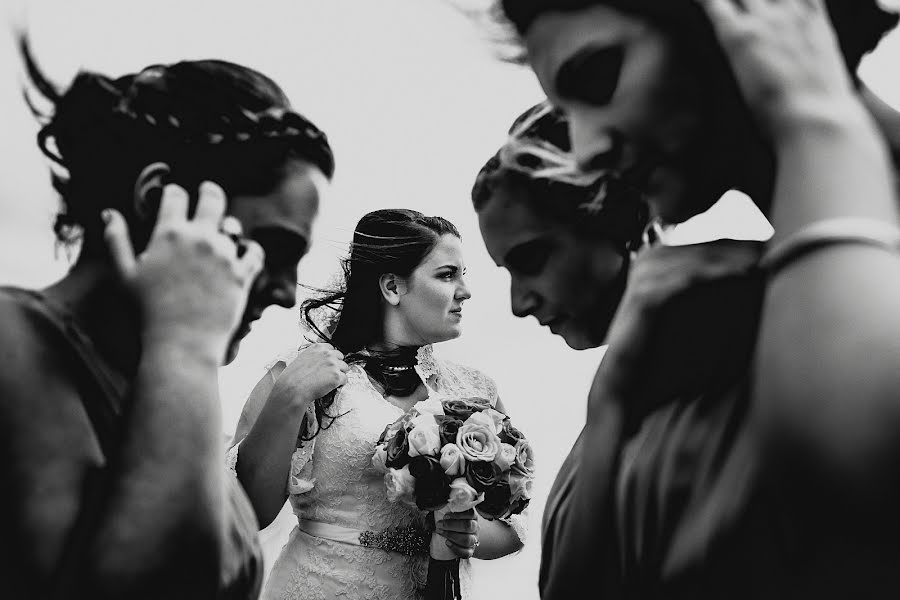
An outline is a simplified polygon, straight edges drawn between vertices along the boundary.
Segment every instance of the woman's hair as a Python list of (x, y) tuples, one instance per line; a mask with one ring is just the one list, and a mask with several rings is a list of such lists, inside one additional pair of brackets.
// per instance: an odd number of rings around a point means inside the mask
[(476, 211), (481, 210), (502, 186), (518, 197), (540, 216), (570, 225), (578, 232), (612, 241), (623, 255), (637, 247), (648, 220), (647, 205), (640, 199), (640, 192), (624, 183), (621, 179), (603, 172), (585, 173), (578, 170), (571, 152), (567, 121), (561, 112), (545, 101), (530, 108), (517, 118), (509, 130), (508, 142), (482, 167), (476, 178), (471, 195)]
[[(25, 96), (42, 125), (37, 145), (55, 164), (52, 183), (62, 198), (63, 207), (54, 229), (64, 243), (83, 236), (87, 252), (103, 231), (99, 213), (108, 206), (120, 210), (134, 229), (139, 220), (133, 203), (135, 181), (145, 166), (158, 161), (170, 166), (170, 180), (192, 191), (205, 179), (217, 181), (229, 195), (269, 193), (280, 184), (292, 160), (304, 160), (316, 166), (329, 178), (334, 174), (334, 159), (326, 137), (314, 124), (292, 110), (286, 95), (275, 82), (253, 69), (220, 60), (184, 61), (169, 65), (157, 65), (115, 79), (90, 71), (81, 71), (63, 92), (50, 83), (34, 62), (24, 35), (19, 41), (32, 88)], [(52, 107), (48, 112), (39, 111), (31, 100), (36, 90)], [(137, 228), (139, 234), (149, 234), (149, 224)]]
[[(518, 32), (524, 34), (538, 16), (549, 11), (575, 11), (602, 4), (645, 18), (680, 41), (694, 48), (694, 56), (701, 59), (704, 55), (722, 53), (708, 20), (697, 0), (501, 0), (502, 11)], [(881, 8), (876, 0), (825, 0), (834, 27), (849, 70), (855, 74), (863, 56), (874, 49), (883, 36), (897, 25), (898, 16)]]
[[(356, 352), (382, 339), (384, 310), (379, 283), (380, 276), (390, 273), (402, 277), (408, 277), (436, 245), (443, 235), (461, 236), (456, 227), (446, 219), (435, 216), (426, 216), (414, 210), (402, 209), (384, 209), (371, 212), (361, 218), (355, 229), (349, 255), (341, 261), (343, 276), (335, 289), (321, 290), (319, 296), (305, 300), (300, 307), (302, 319), (316, 336), (334, 346), (344, 354)], [(320, 325), (322, 311), (330, 314), (329, 325)]]
[[(448, 220), (407, 209), (382, 209), (368, 213), (361, 218), (355, 229), (349, 255), (341, 260), (342, 276), (332, 289), (318, 289), (319, 294), (302, 302), (300, 309), (302, 321), (318, 341), (330, 343), (344, 354), (347, 362), (360, 361), (359, 353), (369, 345), (382, 340), (384, 309), (380, 288), (380, 276), (391, 273), (404, 278), (408, 277), (433, 249), (443, 235), (461, 236), (456, 227)], [(302, 427), (300, 441), (309, 440), (340, 416), (327, 413), (335, 397), (333, 392), (315, 401), (317, 428)]]

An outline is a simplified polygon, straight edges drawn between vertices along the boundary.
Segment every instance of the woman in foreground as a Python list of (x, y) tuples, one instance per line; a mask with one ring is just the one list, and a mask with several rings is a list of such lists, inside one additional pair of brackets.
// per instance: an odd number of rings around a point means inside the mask
[[(568, 115), (578, 166), (642, 190), (656, 217), (675, 223), (704, 209), (729, 187), (743, 187), (768, 214), (776, 233), (754, 274), (755, 256), (747, 253), (744, 276), (709, 285), (702, 276), (689, 277), (669, 302), (651, 291), (689, 272), (696, 259), (639, 278), (636, 268), (607, 338), (610, 345), (590, 395), (586, 428), (571, 458), (576, 476), (556, 484), (559, 500), (545, 514), (545, 537), (555, 544), (542, 565), (542, 596), (559, 599), (578, 589), (594, 589), (611, 597), (728, 598), (893, 598), (899, 590), (896, 504), (900, 491), (895, 465), (900, 456), (897, 394), (900, 327), (895, 308), (900, 298), (896, 192), (889, 148), (898, 148), (897, 115), (858, 85), (853, 74), (860, 58), (897, 19), (864, 2), (774, 1), (642, 2), (507, 2), (504, 8), (526, 40), (531, 63), (550, 99)], [(680, 356), (665, 331), (681, 329), (701, 363), (674, 370), (663, 388), (646, 392), (644, 375)], [(729, 346), (701, 342), (709, 331), (721, 333), (721, 322), (737, 327)], [(710, 259), (712, 276), (730, 262), (705, 243), (698, 252)], [(673, 249), (651, 248), (647, 256), (671, 254)]]

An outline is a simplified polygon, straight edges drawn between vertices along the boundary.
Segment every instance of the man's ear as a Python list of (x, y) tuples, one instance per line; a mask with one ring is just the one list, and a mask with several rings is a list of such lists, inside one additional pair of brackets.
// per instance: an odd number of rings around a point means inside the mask
[(168, 183), (171, 168), (164, 162), (155, 162), (145, 166), (135, 181), (134, 189), (133, 206), (135, 215), (142, 220), (154, 218), (159, 208), (164, 186)]
[(390, 304), (394, 306), (399, 304), (401, 296), (406, 293), (406, 283), (402, 278), (392, 273), (384, 273), (379, 278), (379, 288), (384, 299)]

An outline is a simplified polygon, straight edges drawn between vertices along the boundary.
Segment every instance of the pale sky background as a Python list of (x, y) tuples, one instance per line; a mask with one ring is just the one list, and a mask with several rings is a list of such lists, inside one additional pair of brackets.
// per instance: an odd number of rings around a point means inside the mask
[[(436, 347), (439, 355), (480, 368), (493, 377), (515, 422), (535, 443), (539, 470), (531, 509), (532, 536), (521, 554), (490, 562), (476, 561), (476, 600), (491, 598), (537, 599), (540, 517), (552, 479), (581, 427), (589, 382), (603, 349), (575, 353), (531, 319), (519, 320), (509, 313), (508, 274), (495, 268), (482, 245), (468, 195), (477, 170), (503, 141), (507, 127), (520, 112), (542, 98), (529, 70), (499, 62), (469, 21), (440, 0), (264, 0), (255, 2), (159, 0), (141, 3), (106, 0), (2, 0), (4, 23), (27, 23), (37, 58), (54, 81), (66, 83), (80, 66), (113, 75), (136, 71), (149, 64), (196, 58), (222, 58), (255, 67), (281, 83), (296, 107), (328, 133), (336, 153), (337, 176), (323, 203), (312, 250), (300, 267), (301, 282), (322, 283), (333, 275), (358, 217), (376, 208), (407, 207), (451, 219), (463, 235), (472, 299), (465, 304), (464, 337)], [(7, 27), (0, 37), (0, 140), (0, 282), (38, 288), (58, 278), (66, 268), (64, 253), (55, 256), (51, 226), (57, 205), (45, 161), (33, 141), (37, 129), (20, 97), (21, 68)], [(225, 432), (232, 431), (245, 398), (272, 356), (298, 343), (297, 312), (270, 307), (244, 343), (239, 359), (221, 372)], [(675, 241), (717, 237), (726, 232), (739, 237), (766, 237), (769, 226), (738, 196), (673, 235)], [(864, 78), (889, 102), (900, 108), (900, 35), (894, 33), (864, 65)], [(264, 535), (267, 546), (277, 551), (292, 523), (286, 511)], [(900, 7), (900, 0), (883, 4)]]

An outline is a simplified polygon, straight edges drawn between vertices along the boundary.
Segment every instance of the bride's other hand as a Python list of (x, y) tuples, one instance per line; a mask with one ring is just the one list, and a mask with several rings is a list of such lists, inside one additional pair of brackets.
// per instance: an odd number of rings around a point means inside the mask
[(435, 523), (435, 532), (446, 539), (446, 544), (450, 550), (460, 558), (472, 558), (478, 544), (479, 522), (474, 509), (460, 512), (447, 512), (442, 519)]
[(845, 113), (853, 114), (858, 101), (823, 0), (729, 0), (697, 0), (709, 17), (747, 102), (759, 122), (772, 137), (777, 137), (796, 123), (811, 119), (838, 118)]
[(328, 343), (317, 343), (304, 348), (291, 363), (287, 365), (276, 381), (269, 400), (281, 398), (293, 402), (302, 402), (307, 403), (324, 396), (347, 382), (347, 372), (349, 368), (342, 353)]

